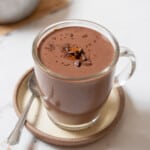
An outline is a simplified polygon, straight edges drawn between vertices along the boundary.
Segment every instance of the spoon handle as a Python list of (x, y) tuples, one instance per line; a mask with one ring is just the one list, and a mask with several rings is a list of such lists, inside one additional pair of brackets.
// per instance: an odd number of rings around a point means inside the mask
[(24, 111), (21, 115), (17, 123), (16, 124), (15, 128), (13, 130), (7, 139), (7, 143), (11, 145), (14, 145), (18, 143), (20, 139), (21, 133), (22, 130), (26, 120), (27, 115), (31, 105), (34, 98), (34, 96), (32, 93), (32, 97), (31, 95), (30, 99), (27, 104)]

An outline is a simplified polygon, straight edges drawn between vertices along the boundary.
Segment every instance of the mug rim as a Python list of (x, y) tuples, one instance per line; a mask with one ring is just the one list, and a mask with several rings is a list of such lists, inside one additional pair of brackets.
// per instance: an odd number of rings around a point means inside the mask
[[(104, 75), (111, 71), (115, 66), (119, 58), (120, 48), (119, 49), (119, 44), (117, 40), (114, 36), (107, 28), (102, 25), (91, 21), (80, 19), (65, 19), (67, 20), (60, 21), (52, 24), (47, 27), (41, 31), (39, 32), (34, 41), (32, 47), (32, 56), (35, 63), (35, 64), (39, 66), (41, 70), (42, 70), (53, 78), (62, 80), (73, 81), (80, 81), (89, 80), (97, 78), (99, 78)], [(94, 74), (89, 75), (81, 77), (70, 77), (62, 75), (51, 70), (46, 67), (40, 60), (38, 56), (37, 50), (38, 46), (38, 45), (43, 38), (41, 37), (44, 36), (48, 31), (48, 34), (56, 30), (57, 29), (61, 29), (67, 27), (76, 27), (77, 25), (72, 25), (74, 24), (78, 24), (78, 28), (79, 27), (87, 27), (86, 25), (90, 26), (87, 28), (93, 29), (92, 26), (92, 25), (98, 28), (101, 28), (107, 35), (112, 40), (111, 42), (112, 46), (114, 46), (116, 47), (113, 47), (114, 51), (114, 57), (110, 65), (107, 66), (107, 67), (100, 71)], [(59, 27), (60, 26), (64, 24), (69, 24), (69, 26)], [(100, 34), (104, 35), (105, 37), (107, 36), (102, 33)], [(95, 29), (95, 31), (99, 32), (100, 33), (99, 31)]]

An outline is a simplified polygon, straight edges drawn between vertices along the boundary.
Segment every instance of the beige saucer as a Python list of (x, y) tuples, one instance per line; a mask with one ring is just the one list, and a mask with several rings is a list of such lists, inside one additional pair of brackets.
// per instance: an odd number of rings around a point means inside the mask
[[(48, 117), (45, 109), (41, 103), (40, 99), (35, 98), (33, 102), (27, 118), (26, 126), (30, 132), (31, 132), (37, 137), (41, 140), (46, 142), (48, 143), (65, 146), (76, 146), (94, 142), (110, 132), (116, 125), (120, 119), (123, 112), (125, 99), (124, 94), (122, 88), (117, 88), (119, 89), (113, 89), (107, 101), (104, 105), (100, 113), (101, 113), (101, 119), (93, 126), (87, 129), (79, 131), (68, 131), (61, 129), (54, 124), (53, 123)], [(14, 97), (14, 103), (15, 109), (18, 115), (22, 112), (25, 106), (31, 95), (31, 93), (27, 86), (27, 84), (28, 78), (33, 70), (30, 70), (24, 75), (17, 85)]]

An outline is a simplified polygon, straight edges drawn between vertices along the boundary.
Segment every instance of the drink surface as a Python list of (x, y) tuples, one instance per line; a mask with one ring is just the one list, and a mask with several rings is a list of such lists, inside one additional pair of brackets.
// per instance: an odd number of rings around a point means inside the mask
[(112, 61), (114, 56), (114, 51), (113, 47), (106, 37), (94, 30), (88, 28), (82, 27), (77, 27), (73, 26), (75, 27), (67, 27), (53, 31), (45, 37), (43, 38), (38, 47), (38, 54), (41, 62), (50, 70), (61, 75), (68, 77), (82, 77), (90, 75), (92, 75), (101, 71), (111, 64)]

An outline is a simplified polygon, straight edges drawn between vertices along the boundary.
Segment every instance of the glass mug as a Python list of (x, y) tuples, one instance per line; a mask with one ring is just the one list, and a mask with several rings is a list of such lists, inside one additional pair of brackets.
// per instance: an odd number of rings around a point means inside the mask
[[(112, 89), (112, 88), (120, 86), (124, 84), (133, 74), (136, 66), (135, 57), (132, 51), (125, 47), (120, 47), (117, 41), (110, 31), (104, 27), (98, 24), (89, 21), (83, 20), (66, 20), (51, 25), (38, 34), (38, 35), (34, 41), (33, 45), (33, 49), (32, 53), (35, 65), (34, 66), (34, 70), (38, 85), (41, 92), (41, 98), (44, 105), (47, 111), (49, 118), (57, 125), (62, 128), (70, 130), (78, 130), (86, 128), (92, 125), (101, 117), (99, 112), (101, 108), (106, 101)], [(95, 30), (107, 38), (112, 45), (114, 50), (114, 58), (112, 61), (112, 63), (103, 70), (95, 74), (83, 77), (66, 77), (54, 72), (46, 67), (46, 66), (42, 64), (38, 55), (38, 47), (43, 38), (47, 35), (54, 31), (54, 30), (63, 28), (65, 27), (86, 27)], [(123, 69), (117, 76), (115, 73), (117, 63), (120, 58), (126, 58), (129, 62), (128, 67)]]

